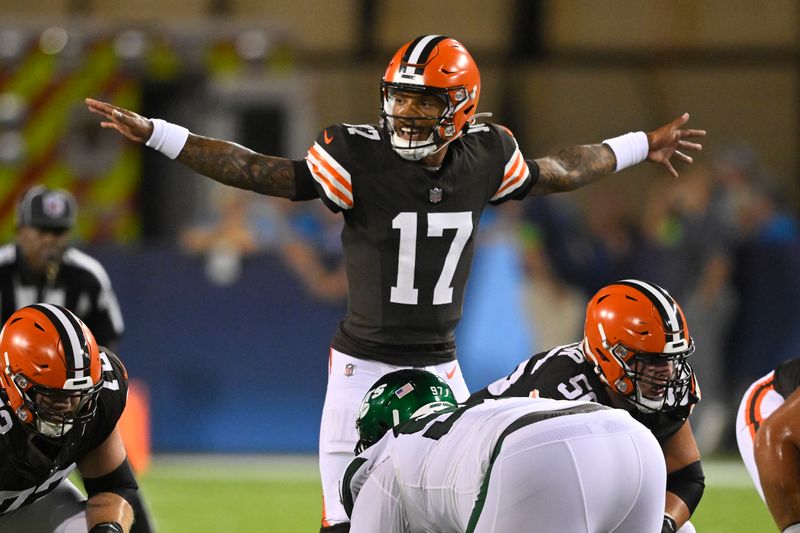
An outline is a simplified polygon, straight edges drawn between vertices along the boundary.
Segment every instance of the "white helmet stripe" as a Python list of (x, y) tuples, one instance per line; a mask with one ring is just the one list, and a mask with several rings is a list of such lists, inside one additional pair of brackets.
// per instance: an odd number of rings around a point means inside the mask
[(418, 64), (423, 51), (424, 51), (429, 42), (441, 36), (439, 35), (428, 35), (421, 39), (417, 44), (411, 51), (409, 55), (408, 63), (413, 64)]
[(627, 279), (619, 282), (620, 283), (638, 288), (655, 306), (665, 324), (665, 329), (667, 333), (667, 344), (664, 351), (666, 353), (671, 353), (677, 350), (682, 351), (688, 347), (688, 339), (685, 338), (685, 327), (676, 303), (666, 291), (657, 285), (634, 279)]
[(84, 363), (84, 353), (81, 340), (83, 334), (76, 331), (76, 324), (74, 317), (70, 317), (60, 308), (50, 304), (43, 303), (37, 305), (48, 310), (52, 315), (48, 317), (52, 320), (54, 317), (60, 323), (67, 338), (62, 340), (62, 343), (65, 339), (68, 346), (64, 346), (65, 350), (65, 355), (72, 358), (73, 365), (72, 366), (75, 370), (75, 378), (84, 378), (86, 367)]

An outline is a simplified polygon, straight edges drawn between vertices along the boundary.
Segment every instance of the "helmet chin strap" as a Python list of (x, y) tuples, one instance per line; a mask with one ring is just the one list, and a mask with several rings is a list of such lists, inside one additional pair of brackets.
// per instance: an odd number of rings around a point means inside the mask
[[(433, 132), (425, 141), (408, 141), (401, 138), (397, 133), (392, 132), (392, 146), (395, 152), (404, 159), (411, 161), (418, 161), (426, 157), (435, 153), (439, 150), (433, 142)], [(405, 145), (409, 146), (407, 149), (400, 146)]]
[[(439, 152), (452, 142), (461, 136), (460, 133), (437, 147), (433, 141), (433, 132), (426, 141), (407, 141), (399, 137), (396, 133), (392, 133), (392, 147), (396, 153), (404, 159), (412, 161), (418, 161)], [(399, 147), (397, 143), (411, 144), (411, 148), (405, 148)], [(419, 147), (415, 147), (416, 144), (424, 144), (425, 146)]]
[(37, 432), (47, 437), (54, 438), (59, 438), (64, 436), (73, 428), (73, 424), (69, 423), (57, 424), (59, 423), (48, 422), (37, 418), (36, 425)]
[(636, 389), (637, 403), (635, 404), (639, 410), (646, 413), (651, 412), (659, 412), (663, 407), (666, 400), (666, 392), (664, 393), (664, 397), (658, 400), (653, 400), (646, 397), (641, 393), (641, 390), (638, 384), (635, 384)]

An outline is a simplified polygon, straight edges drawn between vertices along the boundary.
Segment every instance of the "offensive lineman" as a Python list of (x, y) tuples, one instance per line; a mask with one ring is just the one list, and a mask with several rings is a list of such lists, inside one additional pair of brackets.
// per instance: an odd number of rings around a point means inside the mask
[[(33, 304), (13, 313), (0, 333), (0, 352), (4, 357), (0, 377), (0, 531), (35, 533), (116, 533), (129, 532), (133, 521), (132, 505), (138, 501), (138, 486), (126, 457), (125, 447), (115, 426), (125, 406), (127, 391), (127, 375), (124, 367), (115, 354), (98, 347), (92, 333), (74, 314), (62, 307), (50, 304)], [(88, 501), (66, 477), (77, 467), (83, 479), (88, 496)]]
[(747, 390), (740, 405), (736, 422), (737, 442), (742, 459), (760, 495), (767, 505), (776, 523), (783, 533), (800, 533), (800, 358), (794, 358), (783, 363), (763, 377), (755, 381)]
[(357, 423), (361, 438), (357, 451), (362, 451), (346, 471), (341, 497), (352, 518), (352, 533), (458, 532), (483, 532), (598, 533), (656, 533), (661, 527), (666, 469), (663, 456), (653, 434), (624, 411), (586, 402), (522, 398), (494, 400), (458, 407), (446, 382), (433, 374), (418, 370), (398, 370), (379, 379), (365, 396)]
[(701, 145), (690, 140), (705, 135), (704, 130), (680, 129), (689, 119), (688, 113), (651, 132), (630, 133), (597, 144), (570, 147), (555, 155), (526, 161), (511, 133), (500, 125), (476, 122), (481, 85), (477, 66), (465, 47), (453, 38), (425, 34), (403, 45), (391, 60), (381, 83), (381, 126), (337, 124), (324, 129), (301, 162), (256, 153), (234, 143), (198, 136), (179, 126), (157, 119), (149, 120), (133, 112), (93, 99), (85, 100), (90, 110), (103, 117), (102, 127), (115, 129), (127, 138), (147, 145), (224, 184), (297, 201), (318, 198), (333, 211), (343, 213), (345, 224), (342, 235), (349, 290), (348, 311), (333, 338), (329, 359), (329, 378), (320, 431), (320, 467), (323, 490), (323, 531), (347, 531), (347, 518), (337, 498), (340, 475), (349, 462), (357, 436), (351, 424), (362, 396), (379, 376), (402, 367), (422, 367), (444, 377), (460, 400), (469, 394), (456, 360), (454, 329), (459, 320), (479, 220), (485, 205), (575, 189), (645, 160), (662, 165), (675, 177), (672, 157), (690, 164), (693, 160), (680, 150), (701, 150)]
[(631, 278), (608, 285), (599, 290), (588, 303), (583, 341), (542, 352), (519, 364), (513, 373), (472, 395), (468, 403), (489, 398), (531, 396), (570, 400), (587, 400), (626, 410), (653, 433), (661, 446), (667, 469), (666, 495), (662, 533), (691, 533), (696, 530), (689, 520), (704, 492), (704, 478), (699, 452), (688, 418), (700, 395), (695, 376), (686, 359), (695, 350), (683, 312), (675, 300), (660, 286)]

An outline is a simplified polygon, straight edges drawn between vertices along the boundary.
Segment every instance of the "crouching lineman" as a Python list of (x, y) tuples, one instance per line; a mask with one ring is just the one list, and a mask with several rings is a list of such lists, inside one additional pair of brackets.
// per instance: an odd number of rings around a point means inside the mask
[[(57, 305), (35, 304), (20, 309), (11, 315), (0, 333), (0, 353), (3, 359), (0, 375), (0, 450), (0, 531), (23, 531), (27, 533), (81, 532), (100, 533), (120, 533), (130, 531), (134, 519), (131, 504), (138, 499), (138, 488), (116, 425), (125, 405), (127, 390), (127, 374), (116, 355), (99, 347), (89, 329), (71, 312)], [(77, 467), (82, 477), (88, 496), (88, 501), (66, 477)]]
[(773, 371), (753, 383), (745, 393), (737, 415), (736, 428), (738, 445), (742, 459), (759, 493), (766, 503), (778, 527), (785, 533), (800, 533), (800, 357), (784, 362)]
[(623, 411), (593, 403), (523, 398), (492, 400), (459, 407), (444, 379), (423, 370), (411, 369), (388, 373), (375, 383), (362, 401), (357, 424), (360, 439), (356, 451), (361, 454), (347, 468), (342, 487), (342, 501), (351, 519), (350, 533), (425, 531), (456, 532), (581, 532), (656, 533), (661, 530), (666, 472), (663, 454), (651, 432)]
[(587, 307), (583, 341), (542, 352), (519, 364), (512, 374), (473, 394), (468, 402), (492, 398), (536, 395), (553, 399), (586, 400), (626, 410), (653, 433), (661, 446), (667, 469), (666, 499), (662, 533), (690, 533), (696, 531), (689, 519), (701, 499), (705, 484), (699, 453), (688, 418), (700, 395), (694, 374), (686, 359), (695, 350), (683, 312), (675, 300), (663, 289), (651, 283), (630, 279), (605, 286), (592, 297)]

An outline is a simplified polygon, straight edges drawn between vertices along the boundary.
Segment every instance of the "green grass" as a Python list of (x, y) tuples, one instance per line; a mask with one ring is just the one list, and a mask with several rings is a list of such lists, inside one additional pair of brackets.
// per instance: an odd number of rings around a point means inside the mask
[(265, 533), (317, 532), (319, 528), (321, 512), (320, 488), (316, 457), (212, 456), (157, 457), (148, 473), (140, 477), (140, 483), (160, 533), (206, 532), (211, 533)]
[[(320, 508), (320, 489), (315, 457), (276, 456), (268, 457), (183, 456), (179, 457), (157, 456), (149, 472), (139, 478), (160, 533), (275, 533), (316, 532), (319, 526)], [(777, 531), (766, 508), (751, 485), (744, 469), (736, 459), (704, 460), (708, 485), (702, 501), (692, 519), (699, 533), (757, 533)]]

